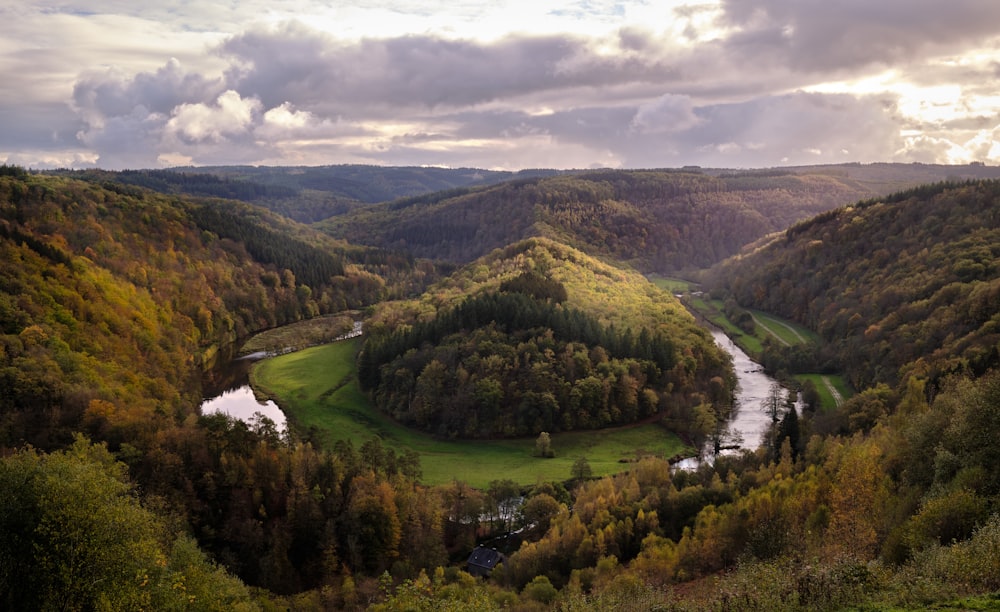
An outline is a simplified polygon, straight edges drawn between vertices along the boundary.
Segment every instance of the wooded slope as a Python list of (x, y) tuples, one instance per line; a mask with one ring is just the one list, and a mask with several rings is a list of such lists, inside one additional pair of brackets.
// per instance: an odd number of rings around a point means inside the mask
[(948, 372), (966, 372), (977, 375), (998, 364), (1000, 325), (1000, 181), (979, 181), (928, 186), (834, 210), (792, 227), (761, 248), (724, 263), (714, 272), (712, 284), (730, 291), (741, 305), (777, 313), (815, 329), (834, 350), (856, 388), (862, 389), (875, 382), (897, 383), (909, 373), (936, 378)]
[(256, 330), (368, 303), (385, 296), (385, 281), (349, 262), (346, 249), (324, 236), (259, 209), (231, 201), (196, 201), (60, 178), (21, 173), (0, 176), (0, 384), (0, 448), (27, 441), (44, 448), (68, 444), (70, 433), (88, 419), (93, 428), (156, 429), (156, 420), (182, 419), (196, 408), (199, 363), (212, 357), (216, 348)]
[(344, 213), (358, 206), (424, 194), (494, 184), (520, 177), (547, 176), (561, 173), (555, 170), (493, 171), (470, 168), (392, 167), (347, 164), (315, 167), (269, 167), (241, 166), (185, 167), (157, 170), (149, 169), (116, 171), (92, 170), (70, 171), (54, 171), (58, 174), (100, 182), (109, 181), (151, 189), (162, 193), (235, 199), (256, 204), (298, 221), (309, 223)]
[(406, 424), (448, 437), (523, 436), (630, 423), (659, 414), (684, 422), (691, 408), (709, 399), (727, 405), (733, 385), (728, 359), (671, 294), (659, 290), (640, 275), (607, 265), (570, 247), (545, 239), (531, 239), (495, 252), (467, 266), (414, 301), (382, 305), (370, 325), (359, 361), (360, 382), (372, 391), (378, 406)]
[(529, 236), (548, 236), (592, 254), (625, 261), (646, 272), (669, 272), (707, 266), (737, 252), (740, 247), (768, 233), (818, 213), (872, 194), (865, 186), (839, 177), (820, 175), (802, 176), (786, 172), (747, 173), (715, 176), (689, 171), (597, 171), (588, 173), (511, 181), (492, 187), (408, 198), (355, 210), (317, 225), (326, 232), (352, 242), (408, 251), (418, 256), (464, 263)]

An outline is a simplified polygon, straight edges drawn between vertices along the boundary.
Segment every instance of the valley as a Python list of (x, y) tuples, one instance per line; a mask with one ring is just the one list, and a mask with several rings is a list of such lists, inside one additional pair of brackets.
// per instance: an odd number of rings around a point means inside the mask
[[(288, 173), (274, 169), (38, 173), (3, 165), (0, 188), (0, 608), (92, 607), (180, 609), (179, 583), (207, 609), (349, 609), (594, 610), (629, 606), (675, 610), (742, 609), (922, 609), (983, 601), (999, 592), (997, 451), (1000, 348), (1000, 187), (986, 166), (847, 165), (752, 172), (712, 170), (529, 172), (517, 176), (343, 167)], [(208, 381), (229, 386), (216, 368), (239, 348), (278, 354), (255, 365), (251, 384), (287, 414), (287, 428), (198, 409)], [(485, 580), (465, 574), (465, 560), (477, 544), (500, 538), (507, 560)], [(693, 470), (671, 469), (671, 461), (700, 448), (725, 450)], [(735, 416), (759, 418), (739, 449), (725, 426)], [(723, 351), (724, 333), (757, 365)], [(741, 389), (740, 374), (770, 375)], [(70, 551), (91, 560), (73, 565)]]

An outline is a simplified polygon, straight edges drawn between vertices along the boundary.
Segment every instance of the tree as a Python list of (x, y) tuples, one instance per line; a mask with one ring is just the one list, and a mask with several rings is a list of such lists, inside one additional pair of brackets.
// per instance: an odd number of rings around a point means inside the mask
[(592, 469), (586, 458), (582, 456), (577, 458), (571, 468), (572, 477), (577, 480), (582, 480), (590, 478), (592, 475)]
[(762, 401), (761, 407), (771, 419), (772, 423), (778, 423), (783, 404), (782, 397), (782, 388), (780, 384), (776, 382), (770, 386), (767, 396)]
[(539, 435), (535, 443), (535, 456), (546, 458), (551, 458), (555, 456), (555, 452), (551, 447), (551, 440), (549, 432), (542, 431)]
[(209, 562), (189, 537), (174, 538), (168, 531), (162, 518), (140, 504), (125, 476), (125, 468), (101, 445), (93, 445), (80, 436), (68, 450), (45, 455), (29, 448), (0, 461), (0, 608), (8, 610), (87, 609), (255, 609), (243, 584)]
[(540, 493), (530, 498), (524, 505), (522, 509), (522, 514), (526, 523), (533, 526), (533, 531), (538, 534), (543, 534), (547, 532), (552, 519), (559, 513), (561, 506), (552, 496), (546, 493)]

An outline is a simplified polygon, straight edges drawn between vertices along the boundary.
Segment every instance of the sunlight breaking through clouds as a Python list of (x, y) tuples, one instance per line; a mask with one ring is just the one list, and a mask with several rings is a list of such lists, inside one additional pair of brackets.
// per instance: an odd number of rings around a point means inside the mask
[(248, 1), (235, 6), (205, 3), (62, 2), (58, 8), (33, 0), (0, 9), (9, 30), (0, 45), (0, 66), (9, 77), (0, 94), (0, 127), (5, 135), (0, 157), (31, 166), (105, 166), (227, 163), (477, 165), (491, 168), (698, 165), (740, 167), (851, 161), (1000, 162), (1000, 50), (1000, 4), (987, 0), (954, 0), (948, 4), (899, 0), (820, 3), (792, 0), (646, 1), (526, 1), (433, 3), (402, 0), (373, 0), (338, 6), (304, 0)]

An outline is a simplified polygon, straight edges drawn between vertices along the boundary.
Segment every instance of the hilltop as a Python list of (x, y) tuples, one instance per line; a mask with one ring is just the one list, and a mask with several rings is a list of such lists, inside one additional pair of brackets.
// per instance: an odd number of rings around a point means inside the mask
[(691, 411), (708, 396), (728, 406), (734, 384), (728, 359), (674, 296), (655, 287), (639, 274), (608, 265), (571, 248), (547, 239), (530, 239), (485, 256), (432, 287), (417, 301), (381, 304), (369, 324), (368, 336), (359, 358), (359, 378), (381, 409), (405, 424), (446, 437), (510, 437), (629, 424), (655, 416), (681, 423), (691, 422)]

